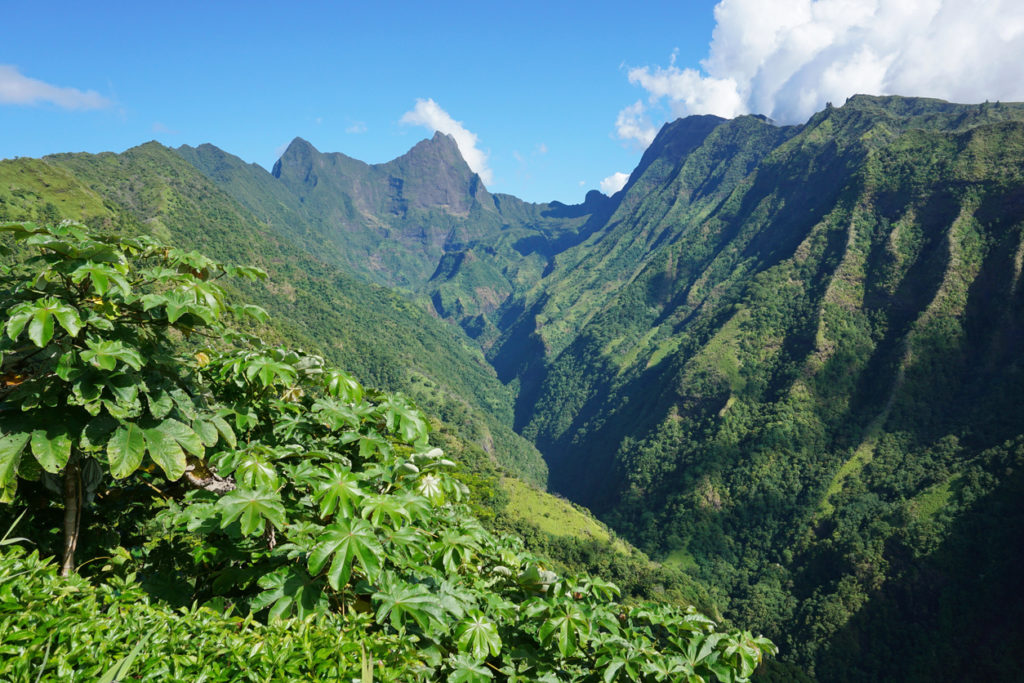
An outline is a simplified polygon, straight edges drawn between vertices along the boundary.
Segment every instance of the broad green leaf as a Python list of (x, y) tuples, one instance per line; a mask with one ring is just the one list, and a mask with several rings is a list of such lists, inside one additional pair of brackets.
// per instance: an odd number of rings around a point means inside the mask
[(182, 446), (185, 450), (194, 455), (201, 458), (205, 455), (205, 448), (200, 437), (190, 427), (179, 421), (169, 417), (159, 424), (155, 429), (162, 432)]
[(493, 679), (493, 675), (489, 668), (483, 663), (470, 658), (466, 655), (461, 653), (451, 659), (452, 671), (446, 679), (447, 683), (484, 683)]
[(77, 310), (69, 306), (62, 306), (55, 311), (54, 315), (60, 324), (72, 337), (76, 336), (82, 327), (82, 323)]
[(40, 348), (45, 347), (54, 334), (54, 326), (53, 313), (55, 308), (46, 307), (45, 300), (42, 302), (38, 302), (28, 326), (28, 335), (31, 341)]
[(269, 617), (271, 621), (289, 617), (294, 611), (301, 620), (313, 612), (326, 613), (330, 607), (323, 582), (314, 580), (302, 568), (290, 565), (260, 577), (257, 584), (264, 589), (252, 602), (251, 607), (253, 613), (270, 606)]
[(66, 431), (61, 431), (59, 427), (52, 427), (48, 429), (39, 429), (32, 432), (31, 437), (31, 450), (34, 456), (41, 466), (48, 472), (55, 474), (61, 471), (67, 463), (71, 452), (72, 440)]
[(113, 371), (116, 367), (119, 360), (136, 370), (141, 370), (143, 362), (141, 355), (136, 349), (126, 346), (122, 342), (114, 340), (96, 340), (90, 339), (85, 342), (89, 349), (81, 351), (81, 359), (102, 370)]
[(6, 332), (8, 336), (11, 340), (16, 340), (20, 335), (32, 317), (32, 312), (29, 304), (21, 304), (11, 308), (9, 312), (9, 316), (5, 326)]
[(327, 527), (325, 531), (317, 537), (317, 543), (308, 560), (309, 569), (314, 575), (319, 573), (329, 559), (333, 558), (328, 573), (328, 582), (336, 590), (347, 584), (351, 574), (353, 563), (357, 559), (366, 577), (373, 582), (381, 570), (379, 557), (384, 551), (371, 525), (364, 520), (343, 518)]
[(162, 419), (168, 415), (172, 409), (174, 405), (171, 395), (162, 388), (156, 387), (147, 394), (147, 398), (150, 412), (153, 417), (157, 419)]
[(265, 489), (253, 489), (239, 488), (218, 499), (217, 505), (222, 515), (221, 528), (225, 528), (238, 519), (243, 535), (250, 535), (264, 530), (264, 519), (280, 529), (285, 525), (286, 514), (277, 492)]
[(141, 404), (138, 397), (141, 386), (140, 379), (137, 375), (118, 372), (110, 374), (103, 380), (105, 385), (119, 404), (126, 407), (141, 408)]
[(364, 392), (362, 385), (348, 374), (336, 370), (332, 370), (327, 373), (324, 379), (328, 393), (333, 397), (340, 399), (349, 403), (357, 403), (362, 399)]
[(119, 422), (105, 415), (93, 419), (88, 422), (83, 431), (78, 445), (81, 450), (86, 451), (95, 451), (105, 446), (111, 433), (119, 427)]
[(30, 432), (16, 432), (0, 436), (0, 488), (4, 487), (9, 481), (13, 481), (22, 452), (30, 437)]
[(264, 488), (272, 491), (278, 487), (279, 479), (277, 471), (271, 463), (257, 453), (249, 451), (243, 454), (236, 464), (234, 473), (237, 481), (243, 486), (249, 488)]
[(431, 620), (443, 623), (444, 615), (437, 601), (437, 596), (422, 584), (415, 584), (396, 579), (386, 581), (381, 590), (373, 594), (373, 600), (377, 602), (376, 621), (382, 625), (386, 617), (396, 629), (403, 627), (410, 618), (424, 630), (428, 629)]
[(220, 415), (216, 415), (210, 418), (210, 421), (220, 434), (229, 447), (234, 448), (237, 446), (236, 438), (234, 432), (228, 423)]
[(146, 439), (143, 429), (132, 423), (127, 423), (119, 428), (111, 437), (107, 444), (107, 456), (111, 474), (115, 479), (122, 479), (137, 470), (141, 463), (147, 447)]
[(162, 468), (168, 479), (175, 481), (183, 475), (186, 467), (186, 456), (178, 442), (169, 434), (159, 428), (152, 428), (143, 430), (146, 439), (147, 449), (152, 460)]
[(197, 419), (192, 422), (192, 428), (200, 438), (204, 446), (209, 447), (215, 446), (219, 439), (219, 435), (216, 427), (212, 422), (201, 419)]

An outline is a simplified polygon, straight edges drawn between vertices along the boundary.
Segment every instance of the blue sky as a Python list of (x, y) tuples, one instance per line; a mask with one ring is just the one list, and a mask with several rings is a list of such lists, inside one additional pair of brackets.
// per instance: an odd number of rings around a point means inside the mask
[(638, 3), (582, 2), (576, 3), (330, 2), (18, 3), (7, 0), (0, 41), (0, 159), (68, 151), (120, 151), (154, 138), (170, 146), (208, 142), (268, 169), (293, 136), (306, 138), (322, 151), (341, 152), (374, 164), (395, 158), (437, 128), (455, 135), (465, 156), (493, 190), (536, 201), (580, 202), (588, 189), (615, 189), (615, 173), (629, 173), (661, 123), (687, 113), (765, 113), (782, 122), (800, 122), (828, 101), (859, 92), (929, 95), (959, 101), (1024, 100), (1024, 4), (1016, 0), (735, 0)]

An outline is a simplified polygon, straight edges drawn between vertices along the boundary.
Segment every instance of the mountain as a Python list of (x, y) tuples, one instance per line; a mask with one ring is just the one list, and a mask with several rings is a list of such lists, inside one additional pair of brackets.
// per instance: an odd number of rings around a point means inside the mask
[[(1019, 644), (1024, 600), (994, 597), (1013, 590), (1009, 569), (1022, 559), (1020, 485), (1024, 373), (1018, 349), (1024, 318), (1020, 272), (1024, 247), (1024, 106), (1007, 104), (953, 105), (931, 99), (857, 97), (819, 113), (802, 126), (777, 127), (758, 117), (684, 119), (665, 126), (631, 177), (608, 221), (583, 242), (558, 255), (548, 276), (507, 306), (520, 312), (487, 353), (503, 381), (519, 383), (516, 427), (545, 453), (553, 489), (589, 507), (648, 552), (685, 566), (718, 590), (739, 622), (762, 628), (786, 645), (787, 657), (827, 680), (935, 680), (956, 671), (966, 678), (1006, 671), (1006, 655), (994, 654), (986, 662), (936, 646), (970, 630), (973, 652), (990, 652), (1003, 636)], [(978, 563), (974, 574), (954, 548), (971, 548)], [(1002, 542), (977, 553), (981, 531)], [(953, 611), (965, 620), (954, 628)]]
[[(438, 135), (388, 165), (372, 166), (295, 141), (274, 172), (289, 191), (308, 247), (334, 249), (331, 261), (373, 280), (406, 289), (429, 311), (456, 322), (478, 343), (501, 380), (517, 392), (514, 426), (545, 454), (552, 489), (596, 511), (629, 540), (704, 581), (738, 622), (761, 628), (784, 645), (782, 659), (823, 680), (933, 679), (951, 671), (1002, 678), (1010, 660), (994, 650), (1001, 637), (1020, 644), (1022, 600), (998, 608), (1021, 555), (1020, 494), (1022, 377), (1016, 342), (1021, 334), (1021, 221), (1024, 214), (1024, 107), (1017, 104), (960, 105), (920, 98), (857, 96), (796, 126), (777, 126), (763, 117), (690, 117), (665, 125), (622, 190), (610, 199), (594, 193), (583, 206), (531, 205), (485, 191), (454, 153), (452, 142)], [(970, 649), (943, 649), (959, 632), (952, 614), (962, 614), (972, 636)], [(964, 549), (979, 562), (977, 575), (964, 565)]]
[[(1024, 642), (1024, 603), (1015, 584), (1024, 555), (1024, 374), (1019, 351), (1024, 325), (1024, 104), (961, 105), (923, 98), (857, 96), (796, 126), (777, 126), (763, 117), (687, 117), (664, 126), (621, 191), (610, 197), (592, 192), (582, 205), (532, 204), (486, 190), (449, 137), (437, 134), (390, 163), (371, 165), (294, 140), (271, 173), (209, 145), (170, 150), (151, 143), (119, 155), (68, 155), (0, 163), (0, 216), (51, 219), (74, 214), (127, 229), (145, 229), (233, 261), (255, 262), (272, 271), (271, 286), (251, 294), (289, 324), (275, 333), (324, 350), (370, 383), (403, 390), (459, 431), (469, 450), (486, 449), (509, 468), (548, 485), (560, 494), (597, 512), (613, 530), (690, 578), (693, 596), (705, 590), (729, 619), (774, 638), (783, 651), (762, 680), (1014, 680)], [(512, 505), (526, 509), (533, 494), (512, 485)], [(643, 590), (657, 594), (659, 580), (647, 578)], [(540, 514), (562, 521), (553, 504)]]
[(584, 204), (570, 207), (557, 203), (533, 205), (508, 195), (491, 194), (464, 161), (453, 138), (438, 132), (432, 139), (419, 142), (405, 155), (384, 164), (370, 165), (338, 153), (323, 154), (303, 139), (294, 139), (270, 173), (209, 145), (178, 148), (178, 153), (249, 210), (315, 255), (371, 282), (398, 288), (421, 298), (428, 310), (459, 325), (483, 346), (499, 334), (493, 313), (513, 292), (528, 288), (541, 279), (555, 252), (579, 241), (611, 203), (601, 193), (592, 193)]

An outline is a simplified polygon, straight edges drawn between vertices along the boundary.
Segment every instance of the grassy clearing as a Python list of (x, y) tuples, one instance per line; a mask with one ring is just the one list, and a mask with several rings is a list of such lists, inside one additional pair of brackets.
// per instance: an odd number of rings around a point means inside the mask
[(835, 511), (830, 499), (840, 492), (848, 479), (858, 475), (865, 465), (873, 459), (876, 437), (872, 435), (861, 443), (852, 456), (840, 468), (832, 480), (818, 510), (818, 519), (829, 517)]
[(684, 548), (679, 548), (674, 550), (662, 560), (662, 564), (668, 567), (680, 570), (685, 571), (697, 568), (697, 560)]
[(608, 543), (617, 551), (627, 555), (631, 552), (624, 542), (614, 537), (607, 527), (583, 510), (568, 501), (542, 491), (514, 478), (504, 478), (502, 484), (509, 496), (509, 502), (506, 510), (513, 516), (536, 524), (542, 531), (557, 536), (596, 540)]
[(931, 487), (916, 496), (907, 503), (907, 508), (917, 521), (924, 522), (930, 520), (941, 510), (947, 507), (953, 495), (953, 490), (962, 475), (958, 474), (946, 481)]

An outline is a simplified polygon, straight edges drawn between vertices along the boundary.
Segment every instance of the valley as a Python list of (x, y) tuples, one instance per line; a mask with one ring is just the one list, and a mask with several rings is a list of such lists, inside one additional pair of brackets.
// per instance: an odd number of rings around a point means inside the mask
[[(259, 266), (269, 279), (225, 286), (273, 315), (253, 333), (322, 354), (368, 386), (404, 393), (435, 422), (434, 440), (463, 465), (462, 475), (494, 530), (525, 537), (571, 570), (603, 571), (635, 596), (690, 603), (773, 640), (781, 651), (756, 680), (1013, 680), (1024, 641), (1024, 603), (1015, 589), (1024, 550), (1024, 368), (1020, 351), (1024, 327), (1024, 104), (960, 104), (920, 98), (857, 96), (798, 125), (779, 126), (761, 116), (683, 118), (663, 126), (622, 190), (610, 197), (592, 191), (581, 205), (533, 204), (489, 191), (464, 161), (453, 138), (438, 133), (393, 161), (373, 166), (295, 138), (270, 172), (208, 144), (172, 149), (152, 142), (118, 154), (67, 154), (0, 162), (0, 221), (55, 222), (65, 218), (125, 234), (148, 234), (222, 260)], [(542, 492), (545, 488), (589, 510), (602, 522)]]

